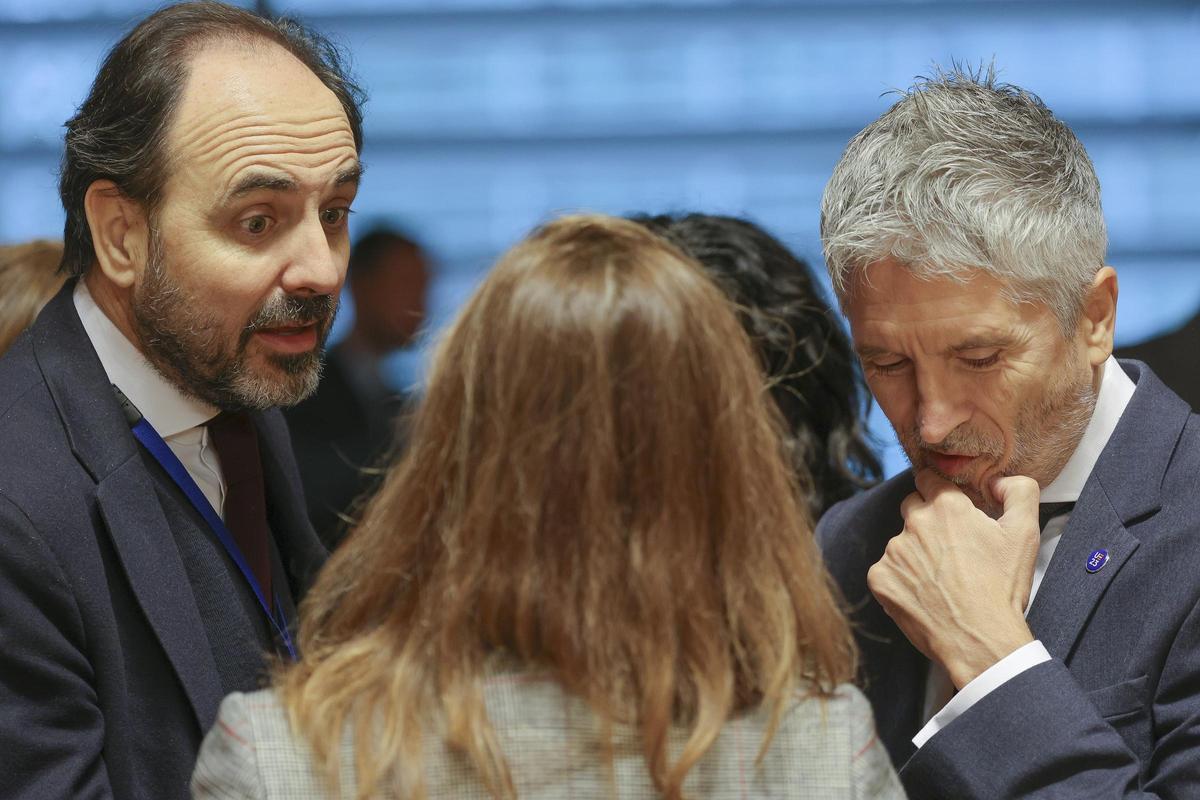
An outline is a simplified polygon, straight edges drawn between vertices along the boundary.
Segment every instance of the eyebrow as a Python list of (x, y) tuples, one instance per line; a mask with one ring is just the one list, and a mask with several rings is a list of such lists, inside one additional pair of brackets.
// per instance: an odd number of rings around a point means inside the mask
[(1013, 339), (1007, 335), (997, 334), (996, 335), (976, 336), (954, 345), (949, 348), (950, 352), (957, 353), (978, 349), (999, 348), (1004, 348), (1009, 346), (1013, 343)]
[[(973, 336), (963, 341), (950, 346), (947, 350), (948, 353), (956, 354), (976, 349), (997, 348), (1003, 348), (1011, 346), (1015, 340), (1011, 337), (1003, 334)], [(898, 355), (895, 351), (882, 347), (871, 345), (855, 346), (855, 351), (860, 359), (868, 359), (882, 355)]]
[(361, 162), (357, 162), (353, 165), (341, 170), (335, 175), (334, 186), (342, 186), (348, 184), (358, 185), (365, 171), (365, 167)]
[[(241, 178), (227, 194), (225, 198), (226, 203), (257, 191), (294, 192), (299, 191), (299, 184), (289, 176), (282, 174), (256, 171), (247, 174)], [(332, 185), (339, 187), (349, 184), (358, 185), (365, 169), (361, 163), (356, 163), (337, 172)]]
[(863, 346), (855, 348), (855, 351), (860, 358), (863, 359), (869, 358), (880, 355), (887, 354), (893, 352), (884, 348), (873, 346)]
[(242, 177), (227, 194), (227, 199), (231, 200), (242, 197), (253, 192), (263, 190), (279, 192), (295, 192), (298, 188), (297, 182), (288, 176), (261, 172), (252, 172)]

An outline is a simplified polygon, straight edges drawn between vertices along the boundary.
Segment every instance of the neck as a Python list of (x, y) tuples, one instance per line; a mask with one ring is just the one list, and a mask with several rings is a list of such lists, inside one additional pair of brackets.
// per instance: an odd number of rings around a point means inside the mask
[(92, 268), (85, 275), (83, 279), (93, 300), (129, 342), (145, 355), (144, 349), (137, 334), (132, 311), (131, 290), (118, 287), (110, 281), (96, 268)]
[(1105, 372), (1105, 369), (1108, 359), (1106, 359), (1092, 368), (1092, 384), (1093, 392), (1098, 396)]

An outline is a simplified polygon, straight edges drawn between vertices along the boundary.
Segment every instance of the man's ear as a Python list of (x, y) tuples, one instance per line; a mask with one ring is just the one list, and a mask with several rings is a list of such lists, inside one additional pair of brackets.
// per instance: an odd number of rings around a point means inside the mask
[(1110, 266), (1104, 266), (1096, 273), (1086, 296), (1080, 320), (1084, 344), (1087, 349), (1089, 361), (1093, 366), (1099, 366), (1112, 354), (1113, 347), (1118, 289), (1117, 272)]
[(84, 206), (99, 269), (115, 285), (124, 288), (131, 287), (147, 261), (149, 238), (149, 222), (141, 204), (129, 198), (110, 180), (97, 180), (90, 185), (85, 195)]

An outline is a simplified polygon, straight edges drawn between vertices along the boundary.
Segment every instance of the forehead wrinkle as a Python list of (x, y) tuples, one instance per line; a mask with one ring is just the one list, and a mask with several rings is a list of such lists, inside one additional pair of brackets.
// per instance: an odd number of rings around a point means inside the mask
[(189, 155), (194, 163), (209, 164), (216, 173), (224, 191), (230, 188), (238, 175), (249, 163), (268, 171), (289, 173), (296, 169), (317, 169), (331, 162), (357, 156), (352, 135), (343, 116), (333, 115), (314, 121), (320, 125), (315, 131), (313, 121), (284, 124), (251, 113), (215, 126), (206, 136), (194, 137), (205, 146), (188, 153), (181, 150), (176, 153), (180, 160)]
[(231, 131), (246, 126), (249, 121), (262, 116), (254, 112), (246, 112), (212, 124), (185, 124), (187, 120), (177, 120), (174, 127), (178, 138), (175, 149), (178, 153), (190, 149), (202, 152), (212, 146), (214, 142)]
[(326, 140), (344, 138), (349, 146), (353, 148), (353, 137), (343, 119), (323, 120), (336, 125), (314, 130), (312, 124), (281, 124), (267, 121), (257, 124), (237, 124), (228, 126), (197, 142), (192, 149), (197, 159), (202, 160), (227, 148), (234, 152), (247, 146), (270, 146), (270, 140), (274, 140), (274, 146), (278, 147), (284, 142), (290, 149), (303, 153), (313, 152), (327, 149), (331, 146)]
[[(328, 151), (331, 157), (309, 164), (300, 164), (290, 163), (286, 166), (260, 160), (261, 153), (251, 153), (245, 154), (221, 169), (221, 175), (228, 175), (228, 179), (225, 183), (226, 187), (233, 187), (240, 175), (252, 170), (259, 170), (269, 173), (283, 173), (296, 180), (298, 192), (302, 192), (311, 187), (298, 173), (317, 171), (343, 163), (348, 158), (354, 158), (352, 147), (349, 152)], [(337, 178), (350, 167), (336, 171), (320, 181), (319, 189), (334, 184)], [(318, 188), (318, 184), (313, 181), (311, 188)], [(352, 164), (357, 167), (357, 160)]]
[[(297, 160), (314, 162), (314, 167), (328, 162), (325, 158), (313, 158), (327, 155), (329, 160), (341, 160), (354, 153), (353, 144), (349, 141), (342, 146), (335, 142), (327, 144), (319, 141), (312, 141), (301, 147), (296, 147), (292, 141), (281, 141), (277, 138), (273, 141), (259, 141), (243, 143), (219, 155), (213, 163), (219, 172), (223, 173), (235, 168), (248, 159), (256, 159), (266, 156), (278, 156), (288, 164)], [(270, 164), (264, 163), (263, 166), (270, 168)]]

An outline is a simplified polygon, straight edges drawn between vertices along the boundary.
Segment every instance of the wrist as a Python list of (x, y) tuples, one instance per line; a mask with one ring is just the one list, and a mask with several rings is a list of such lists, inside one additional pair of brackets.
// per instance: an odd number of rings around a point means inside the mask
[(1020, 648), (1034, 641), (1034, 637), (1026, 625), (1022, 624), (1019, 628), (1003, 631), (990, 630), (987, 636), (974, 639), (969, 645), (948, 654), (946, 659), (941, 662), (955, 687), (960, 690), (988, 669)]

